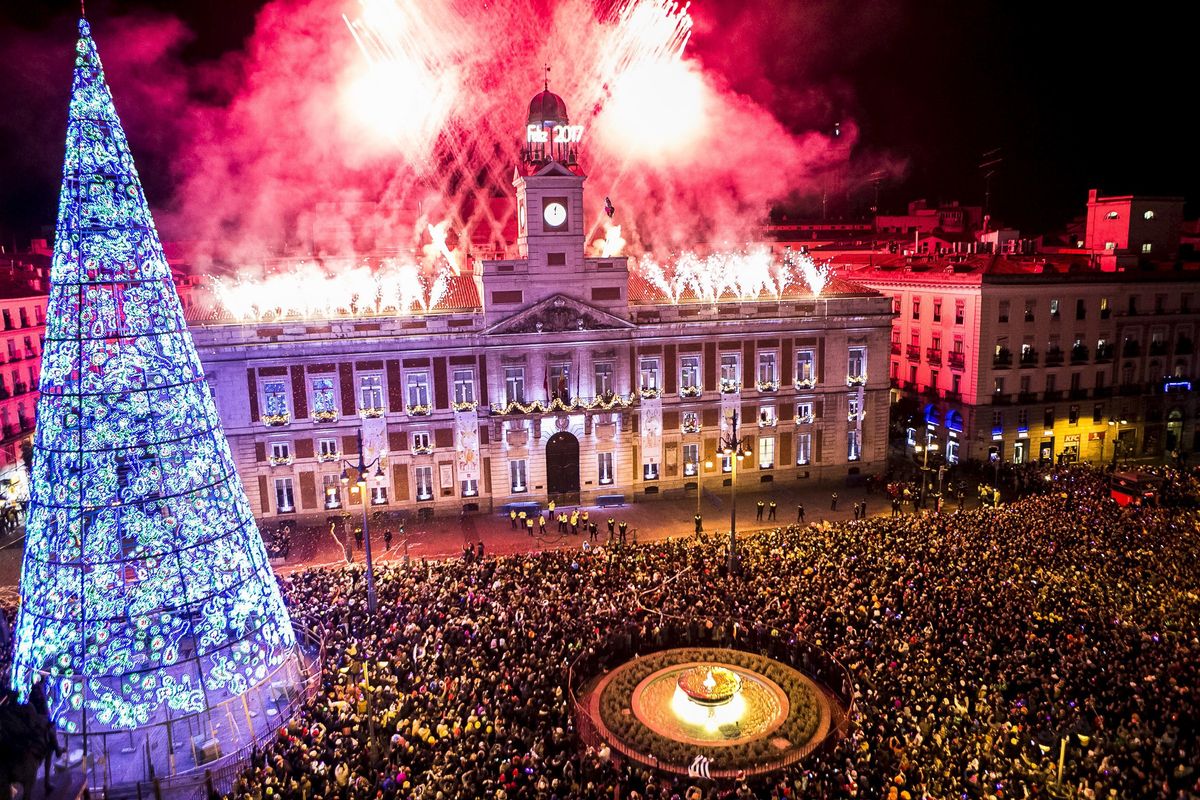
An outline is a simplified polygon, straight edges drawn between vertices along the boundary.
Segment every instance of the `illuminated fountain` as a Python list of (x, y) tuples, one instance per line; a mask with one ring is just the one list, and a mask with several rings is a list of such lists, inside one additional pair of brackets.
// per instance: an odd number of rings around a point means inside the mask
[(746, 701), (742, 693), (742, 678), (733, 670), (720, 666), (699, 665), (681, 672), (676, 679), (676, 687), (671, 702), (671, 710), (682, 722), (712, 733), (738, 723), (745, 714)]

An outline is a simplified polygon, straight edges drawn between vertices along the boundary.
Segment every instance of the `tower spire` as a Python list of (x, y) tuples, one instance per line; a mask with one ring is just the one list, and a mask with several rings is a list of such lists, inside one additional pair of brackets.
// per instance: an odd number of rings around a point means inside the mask
[(545, 91), (549, 91), (548, 82), (549, 82), (550, 68), (548, 62), (545, 66), (545, 74), (544, 87)]
[[(56, 726), (102, 753), (103, 736), (119, 731), (130, 738), (129, 764), (109, 752), (114, 780), (144, 780), (147, 763), (157, 776), (192, 768), (192, 757), (164, 753), (165, 724), (211, 732), (220, 721), (219, 747), (230, 754), (267, 729), (271, 684), (293, 685), (300, 673), (295, 636), (221, 426), (87, 21), (80, 19), (44, 339), (12, 684), (23, 698), (41, 681)], [(225, 725), (232, 712), (243, 714), (245, 724)]]

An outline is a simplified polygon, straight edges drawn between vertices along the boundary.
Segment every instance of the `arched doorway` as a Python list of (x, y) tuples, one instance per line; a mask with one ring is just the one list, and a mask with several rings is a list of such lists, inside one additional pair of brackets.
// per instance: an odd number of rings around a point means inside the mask
[(552, 435), (546, 444), (547, 490), (549, 496), (579, 493), (580, 487), (579, 442), (574, 435), (565, 430)]
[(1169, 413), (1168, 417), (1166, 437), (1166, 450), (1168, 454), (1172, 454), (1181, 447), (1182, 439), (1183, 415), (1181, 409), (1172, 409)]

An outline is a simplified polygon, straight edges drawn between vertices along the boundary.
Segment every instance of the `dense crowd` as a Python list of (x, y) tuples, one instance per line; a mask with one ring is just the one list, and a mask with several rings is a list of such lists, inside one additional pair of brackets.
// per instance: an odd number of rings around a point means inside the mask
[[(388, 565), (376, 569), (380, 611), (368, 616), (360, 568), (302, 571), (283, 582), (296, 618), (326, 632), (322, 694), (260, 755), (232, 791), (235, 798), (626, 798), (748, 797), (979, 798), (1048, 796), (1062, 749), (1065, 790), (1084, 798), (1200, 798), (1196, 720), (1200, 682), (1200, 542), (1192, 479), (1169, 471), (1172, 506), (1122, 509), (1106, 497), (1105, 476), (1079, 468), (1060, 472), (1042, 494), (998, 509), (898, 516), (782, 529), (743, 541), (736, 576), (726, 575), (723, 539), (699, 537), (619, 549), (561, 550), (521, 556)], [(784, 772), (731, 785), (657, 775), (578, 743), (565, 686), (568, 667), (584, 649), (623, 631), (648, 639), (671, 615), (728, 630), (731, 619), (784, 639), (802, 637), (820, 644), (847, 665), (858, 687), (852, 735)]]

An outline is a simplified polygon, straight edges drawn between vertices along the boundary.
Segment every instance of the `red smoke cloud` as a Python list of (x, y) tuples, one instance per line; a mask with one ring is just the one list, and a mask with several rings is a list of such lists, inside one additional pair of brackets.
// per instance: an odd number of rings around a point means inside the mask
[[(640, 18), (634, 43), (619, 21), (620, 8), (598, 11), (589, 0), (563, 0), (546, 9), (538, 0), (517, 0), (476, 9), (452, 0), (397, 1), (411, 36), (398, 35), (408, 60), (389, 89), (387, 80), (364, 96), (361, 79), (370, 66), (341, 17), (362, 17), (365, 8), (353, 0), (273, 0), (262, 9), (243, 52), (185, 70), (175, 56), (188, 34), (177, 21), (159, 17), (98, 27), (97, 33), (117, 103), (136, 144), (147, 141), (170, 160), (136, 156), (143, 168), (170, 165), (176, 194), (158, 216), (165, 238), (201, 242), (200, 253), (241, 268), (279, 253), (306, 254), (314, 239), (323, 251), (349, 254), (410, 249), (428, 241), (425, 224), (450, 217), (452, 236), (472, 235), (477, 243), (498, 242), (513, 211), (511, 177), (520, 146), (529, 98), (542, 87), (543, 64), (549, 63), (551, 88), (565, 98), (573, 122), (587, 126), (579, 160), (589, 176), (589, 219), (601, 222), (603, 197), (611, 196), (630, 252), (666, 253), (706, 243), (734, 247), (750, 239), (772, 204), (851, 182), (881, 166), (883, 160), (855, 156), (856, 128), (848, 117), (841, 119), (841, 137), (832, 139), (822, 117), (848, 103), (849, 92), (806, 56), (798, 55), (784, 86), (774, 17), (738, 15), (697, 4), (697, 38), (677, 61), (628, 75), (612, 56), (624, 48), (640, 59), (653, 54), (654, 26)], [(381, 137), (368, 120), (379, 117), (410, 125), (415, 114), (424, 123), (395, 138)], [(624, 110), (635, 92), (663, 110), (656, 125)], [(413, 86), (413, 76), (437, 76), (437, 87)], [(802, 20), (807, 6), (782, 4), (788, 15)], [(644, 0), (643, 4), (663, 12), (661, 0)], [(812, 74), (825, 85), (804, 82)]]

